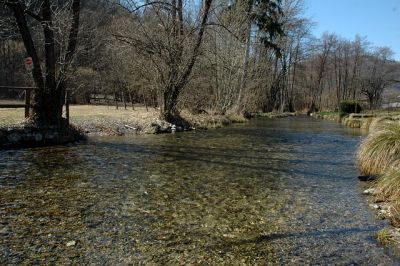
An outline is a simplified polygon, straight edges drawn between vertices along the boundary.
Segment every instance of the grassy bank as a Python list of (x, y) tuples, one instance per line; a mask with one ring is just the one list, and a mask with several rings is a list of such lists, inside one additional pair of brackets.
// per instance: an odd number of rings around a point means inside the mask
[[(165, 132), (171, 131), (171, 124), (165, 122), (159, 119), (159, 110), (152, 108), (146, 108), (143, 106), (136, 106), (134, 110), (130, 107), (127, 109), (122, 108), (116, 109), (115, 106), (93, 105), (70, 105), (70, 123), (75, 126), (87, 135), (121, 135), (135, 133), (158, 133), (156, 127), (163, 127)], [(244, 123), (248, 121), (247, 117), (233, 113), (229, 113), (225, 115), (212, 114), (212, 112), (199, 114), (193, 114), (186, 110), (181, 111), (182, 118), (190, 124), (192, 129), (207, 129), (224, 127), (233, 123)], [(2, 109), (0, 113), (0, 128), (14, 127), (24, 123), (24, 109)], [(252, 117), (280, 118), (297, 115), (295, 113), (272, 113), (251, 113)]]
[(394, 117), (375, 118), (370, 125), (369, 134), (362, 142), (359, 147), (357, 153), (357, 164), (362, 175), (377, 176), (377, 179), (371, 184), (372, 198), (378, 211), (378, 217), (389, 220), (393, 227), (385, 229), (377, 234), (378, 240), (385, 244), (392, 242), (400, 243), (400, 151), (400, 121)]
[[(135, 107), (135, 110), (121, 108), (117, 109), (113, 106), (79, 105), (72, 105), (70, 108), (70, 122), (86, 134), (91, 135), (121, 135), (131, 133), (156, 133), (156, 127), (162, 124), (167, 130), (171, 130), (171, 125), (159, 120), (159, 111), (152, 108), (147, 109), (143, 106)], [(221, 115), (202, 114), (194, 115), (186, 111), (182, 111), (182, 117), (191, 124), (193, 128), (205, 129), (222, 127), (234, 123), (243, 123), (248, 121), (244, 116), (235, 114)], [(0, 113), (0, 128), (5, 128), (24, 123), (24, 109), (2, 109)]]
[(400, 120), (400, 109), (394, 110), (389, 111), (385, 110), (371, 110), (365, 111), (359, 114), (342, 114), (339, 112), (320, 112), (311, 115), (318, 119), (322, 119), (326, 120), (335, 121), (352, 128), (359, 128), (369, 130), (370, 128), (374, 129), (376, 126), (380, 126), (388, 122), (393, 121)]
[(348, 127), (368, 130), (368, 135), (362, 142), (358, 148), (356, 156), (357, 165), (362, 176), (368, 176), (376, 180), (369, 184), (371, 188), (367, 190), (372, 195), (371, 199), (374, 203), (370, 205), (378, 212), (378, 218), (388, 219), (392, 227), (381, 230), (377, 235), (377, 239), (383, 244), (395, 243), (400, 244), (400, 110), (371, 110), (356, 114), (350, 114), (344, 115), (337, 112), (324, 112), (313, 114), (314, 118), (336, 121)]
[(397, 120), (375, 128), (375, 130), (371, 130), (368, 136), (361, 144), (357, 153), (357, 160), (360, 171), (363, 175), (378, 175), (383, 173), (397, 160), (400, 155), (400, 124)]

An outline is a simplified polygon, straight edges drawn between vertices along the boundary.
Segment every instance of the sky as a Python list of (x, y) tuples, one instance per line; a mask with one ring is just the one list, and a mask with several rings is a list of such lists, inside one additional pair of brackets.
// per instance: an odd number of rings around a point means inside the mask
[(374, 46), (386, 46), (391, 48), (395, 54), (393, 57), (395, 60), (400, 61), (400, 0), (305, 0), (305, 6), (306, 16), (316, 23), (313, 32), (316, 37), (320, 37), (325, 32), (335, 33), (347, 39), (353, 39), (357, 34), (368, 39)]

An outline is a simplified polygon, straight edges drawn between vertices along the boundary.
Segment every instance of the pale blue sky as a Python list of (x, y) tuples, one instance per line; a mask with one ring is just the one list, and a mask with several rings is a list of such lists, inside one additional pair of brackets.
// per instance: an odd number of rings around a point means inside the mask
[(394, 59), (400, 62), (400, 0), (305, 0), (305, 6), (306, 16), (318, 24), (312, 29), (315, 36), (320, 37), (325, 31), (337, 34), (347, 39), (354, 39), (354, 35), (366, 36), (368, 40), (376, 46), (389, 46), (394, 52)]

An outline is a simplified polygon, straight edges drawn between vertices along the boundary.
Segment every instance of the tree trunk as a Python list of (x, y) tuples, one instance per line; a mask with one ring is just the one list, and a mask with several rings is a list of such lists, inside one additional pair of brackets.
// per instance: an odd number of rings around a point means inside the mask
[[(212, 0), (204, 0), (204, 7), (199, 32), (196, 39), (191, 56), (187, 65), (183, 68), (183, 72), (179, 75), (177, 72), (178, 67), (175, 62), (171, 65), (170, 74), (168, 82), (165, 87), (164, 92), (164, 105), (161, 114), (162, 118), (169, 122), (176, 122), (176, 116), (179, 116), (179, 113), (177, 109), (177, 102), (179, 94), (188, 82), (195, 63), (200, 51), (200, 47), (202, 42), (208, 18), (209, 12), (212, 2)], [(176, 32), (179, 35), (180, 31)], [(182, 4), (181, 0), (179, 3)], [(179, 36), (174, 37), (179, 38)]]
[(168, 86), (164, 93), (164, 109), (162, 114), (162, 118), (167, 121), (172, 123), (175, 119), (179, 114), (179, 113), (176, 106), (177, 104), (177, 98), (179, 94), (179, 88), (176, 88), (172, 86)]
[(64, 102), (60, 101), (61, 95), (55, 90), (49, 91), (40, 91), (36, 92), (34, 96), (34, 100), (35, 104), (33, 104), (32, 108), (32, 112), (31, 119), (34, 123), (42, 127), (51, 126), (60, 128), (62, 125), (62, 108)]
[(239, 83), (239, 89), (236, 109), (237, 107), (237, 112), (239, 113), (243, 111), (243, 95), (245, 95), (246, 94), (245, 89), (247, 77), (248, 75), (249, 61), (251, 46), (251, 24), (252, 26), (251, 18), (251, 14), (253, 7), (253, 1), (248, 1), (246, 11), (246, 24), (247, 22), (246, 29), (246, 44), (244, 57), (243, 62), (242, 71), (242, 75), (241, 79)]

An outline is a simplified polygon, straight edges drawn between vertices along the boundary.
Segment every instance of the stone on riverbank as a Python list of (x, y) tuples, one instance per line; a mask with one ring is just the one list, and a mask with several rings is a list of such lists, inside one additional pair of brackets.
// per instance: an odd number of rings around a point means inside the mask
[(54, 145), (59, 144), (63, 144), (80, 140), (84, 139), (83, 132), (82, 134), (79, 130), (72, 126), (64, 127), (61, 131), (56, 129), (55, 127), (38, 127), (31, 125), (27, 124), (25, 125), (19, 125), (12, 127), (4, 128), (0, 128), (0, 148), (14, 147), (33, 146)]
[(364, 196), (365, 195), (372, 195), (375, 191), (375, 189), (374, 188), (370, 188), (363, 191)]

